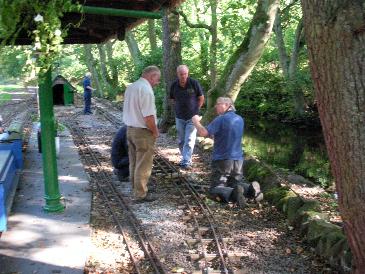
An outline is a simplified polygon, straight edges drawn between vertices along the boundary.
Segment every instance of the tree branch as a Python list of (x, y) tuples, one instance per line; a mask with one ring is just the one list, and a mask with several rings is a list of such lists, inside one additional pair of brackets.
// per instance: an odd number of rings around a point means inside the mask
[(195, 24), (190, 22), (185, 14), (181, 11), (180, 11), (175, 10), (171, 12), (178, 15), (181, 15), (183, 17), (184, 21), (188, 27), (189, 26), (191, 28), (203, 28), (208, 30), (211, 31), (211, 26), (201, 23), (195, 23)]

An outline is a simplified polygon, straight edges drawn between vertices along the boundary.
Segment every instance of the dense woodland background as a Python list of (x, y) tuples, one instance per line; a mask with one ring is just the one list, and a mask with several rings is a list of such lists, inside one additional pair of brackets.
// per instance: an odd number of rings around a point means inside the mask
[[(236, 105), (242, 114), (294, 122), (301, 118), (305, 120), (317, 117), (313, 89), (308, 67), (308, 59), (303, 36), (297, 34), (298, 30), (302, 33), (302, 15), (299, 1), (282, 1), (282, 7), (277, 16), (277, 22), (274, 27), (275, 35), (271, 36), (258, 63), (240, 90), (236, 100)], [(226, 64), (245, 38), (257, 6), (257, 1), (243, 1), (229, 0), (219, 1), (215, 0), (205, 1), (189, 0), (182, 5), (175, 16), (180, 23), (176, 30), (181, 48), (181, 61), (190, 67), (191, 76), (199, 80), (203, 86), (206, 93), (213, 88), (222, 75)], [(54, 74), (60, 73), (80, 89), (80, 82), (86, 70), (93, 72), (94, 84), (97, 88), (97, 95), (114, 100), (117, 95), (122, 95), (127, 84), (137, 79), (145, 66), (153, 64), (163, 68), (163, 20), (148, 20), (137, 28), (127, 33), (125, 41), (113, 40), (101, 45), (73, 45), (65, 46), (54, 69)], [(24, 47), (13, 47), (2, 48), (0, 60), (2, 81), (29, 81), (23, 71), (27, 59)], [(163, 111), (163, 99), (166, 86), (162, 83), (157, 91), (158, 104), (160, 115)]]
[[(112, 40), (104, 44), (74, 45), (64, 45), (61, 53), (53, 68), (53, 76), (60, 74), (70, 81), (78, 91), (82, 92), (82, 78), (86, 71), (93, 72), (93, 86), (98, 90), (93, 95), (114, 100), (122, 100), (126, 85), (139, 77), (144, 66), (155, 64), (163, 70), (163, 78), (156, 90), (157, 109), (166, 129), (173, 124), (173, 113), (166, 99), (166, 90), (175, 76), (176, 65), (183, 63), (189, 66), (191, 76), (199, 80), (204, 89), (207, 100), (203, 110), (208, 114), (216, 97), (224, 94), (234, 98), (237, 110), (253, 126), (261, 130), (253, 139), (248, 134), (245, 140), (245, 152), (262, 159), (271, 157), (270, 163), (279, 167), (292, 170), (325, 187), (331, 186), (333, 182), (324, 145), (319, 153), (296, 148), (298, 144), (291, 141), (298, 134), (294, 132), (286, 133), (287, 129), (306, 129), (321, 137), (321, 130), (309, 68), (307, 52), (303, 31), (302, 12), (300, 2), (291, 0), (282, 1), (276, 13), (277, 1), (263, 1), (211, 0), (207, 1), (187, 0), (178, 10), (166, 11), (163, 20), (148, 20), (143, 24), (127, 33), (124, 41)], [(0, 81), (30, 85), (37, 83), (25, 69), (30, 47), (6, 46), (0, 52)], [(254, 55), (250, 63), (240, 65), (246, 69), (239, 76), (238, 88), (222, 88), (233, 76), (229, 74), (230, 65), (238, 62), (240, 56)], [(269, 138), (272, 134), (277, 135), (276, 139), (281, 139), (282, 145)], [(259, 48), (258, 52), (250, 52), (246, 47)], [(256, 33), (264, 33), (267, 37), (255, 37)], [(271, 150), (275, 154), (270, 156), (266, 150)], [(205, 118), (210, 121), (212, 113)], [(271, 25), (265, 23), (271, 20)], [(263, 144), (259, 139), (265, 139)]]

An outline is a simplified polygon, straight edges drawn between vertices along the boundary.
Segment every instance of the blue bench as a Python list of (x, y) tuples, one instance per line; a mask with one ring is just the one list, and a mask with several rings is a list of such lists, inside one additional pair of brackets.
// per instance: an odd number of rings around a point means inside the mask
[(15, 192), (16, 188), (15, 180), (17, 167), (16, 166), (16, 160), (12, 150), (1, 150), (0, 153), (0, 232), (5, 231), (7, 227), (6, 228), (7, 220), (7, 214), (10, 210), (10, 204), (12, 203), (12, 199)]

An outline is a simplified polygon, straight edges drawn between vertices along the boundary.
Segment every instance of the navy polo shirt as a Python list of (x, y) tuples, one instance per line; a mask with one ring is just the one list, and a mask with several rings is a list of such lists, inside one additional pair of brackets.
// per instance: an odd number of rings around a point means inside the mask
[(89, 77), (85, 77), (83, 81), (83, 85), (84, 91), (87, 91), (91, 92), (91, 91), (90, 89), (86, 89), (87, 86), (91, 86), (91, 79)]
[(214, 145), (213, 149), (212, 160), (243, 160), (243, 154), (241, 142), (243, 137), (244, 127), (244, 121), (242, 117), (238, 115), (233, 111), (229, 111), (215, 118), (207, 127), (208, 132), (210, 136), (214, 137)]
[(199, 106), (198, 101), (199, 103), (198, 97), (203, 96), (203, 91), (198, 81), (192, 78), (188, 77), (187, 82), (185, 88), (181, 87), (178, 79), (173, 82), (170, 88), (170, 99), (175, 99), (175, 112), (176, 118), (186, 120), (190, 119), (195, 115), (199, 114)]

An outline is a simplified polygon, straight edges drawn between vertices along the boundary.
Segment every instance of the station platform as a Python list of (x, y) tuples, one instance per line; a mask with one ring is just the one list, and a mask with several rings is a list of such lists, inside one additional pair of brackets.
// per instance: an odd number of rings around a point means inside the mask
[(45, 204), (44, 193), (44, 182), (42, 166), (42, 156), (38, 151), (36, 126), (34, 124), (24, 161), (24, 168), (21, 173), (11, 212), (8, 218), (8, 230), (3, 233), (0, 239), (0, 273), (25, 273), (36, 273), (40, 274), (55, 273), (83, 273), (85, 263), (87, 259), (91, 244), (90, 239), (91, 230), (89, 225), (91, 198), (88, 179), (71, 136), (67, 129), (60, 134), (60, 152), (57, 160), (60, 192), (64, 199), (62, 201), (66, 206), (63, 213), (47, 213), (42, 209)]

